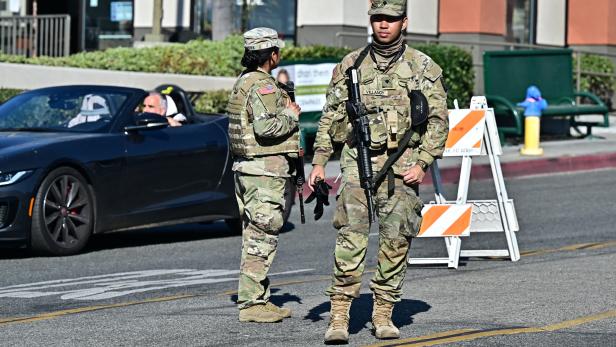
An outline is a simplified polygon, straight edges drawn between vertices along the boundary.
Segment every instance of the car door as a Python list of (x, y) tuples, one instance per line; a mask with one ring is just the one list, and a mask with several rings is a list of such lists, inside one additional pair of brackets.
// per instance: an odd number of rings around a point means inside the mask
[(125, 135), (126, 159), (123, 184), (123, 205), (132, 224), (149, 224), (202, 216), (216, 206), (219, 186), (228, 161), (228, 142), (226, 132), (213, 120), (197, 124), (190, 124), (179, 127), (168, 127), (156, 130), (145, 130)]

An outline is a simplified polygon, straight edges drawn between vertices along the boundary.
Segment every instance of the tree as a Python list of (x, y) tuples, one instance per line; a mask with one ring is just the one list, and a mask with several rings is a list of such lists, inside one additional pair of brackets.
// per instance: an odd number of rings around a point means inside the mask
[(213, 0), (212, 17), (212, 40), (223, 40), (233, 32), (233, 10), (235, 5), (235, 1), (229, 0)]

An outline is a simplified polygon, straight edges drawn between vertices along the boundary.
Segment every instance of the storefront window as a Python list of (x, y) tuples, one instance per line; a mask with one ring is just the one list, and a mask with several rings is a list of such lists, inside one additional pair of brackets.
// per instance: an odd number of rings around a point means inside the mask
[(87, 50), (97, 50), (121, 46), (131, 46), (133, 37), (133, 24), (134, 0), (86, 0), (86, 29), (85, 44)]
[(247, 30), (258, 27), (269, 27), (277, 31), (282, 39), (293, 42), (295, 41), (296, 15), (296, 1), (282, 0), (237, 0), (239, 15), (235, 18), (243, 18), (243, 22), (238, 23), (240, 28)]
[(518, 43), (534, 43), (533, 34), (534, 18), (532, 18), (534, 12), (535, 0), (507, 0), (507, 37), (508, 41)]
[[(233, 16), (234, 20), (231, 24), (234, 32), (238, 33), (258, 27), (270, 27), (277, 31), (283, 39), (290, 42), (294, 42), (296, 37), (296, 0), (234, 0), (235, 4), (233, 11)], [(212, 12), (213, 1), (209, 0), (197, 0), (194, 13), (196, 18), (195, 28), (199, 31), (206, 37), (211, 38), (212, 20)]]

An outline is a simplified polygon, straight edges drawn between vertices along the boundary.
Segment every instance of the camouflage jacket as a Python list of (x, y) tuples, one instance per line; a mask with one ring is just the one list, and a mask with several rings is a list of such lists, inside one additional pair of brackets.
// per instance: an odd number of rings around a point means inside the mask
[[(298, 132), (299, 117), (286, 107), (288, 96), (284, 91), (280, 90), (275, 81), (269, 74), (259, 70), (252, 73), (263, 74), (263, 78), (259, 78), (248, 90), (247, 110), (251, 117), (255, 137), (262, 139), (275, 139), (279, 138), (288, 139), (290, 134)], [(289, 157), (296, 157), (295, 153), (282, 153), (251, 157), (236, 156), (232, 170), (247, 174), (284, 177), (289, 177), (293, 173), (289, 161)], [(241, 83), (243, 75), (237, 83)]]
[[(399, 175), (420, 159), (428, 164), (442, 156), (448, 132), (448, 124), (445, 87), (442, 81), (442, 69), (422, 52), (406, 46), (405, 52), (400, 59), (385, 72), (380, 72), (369, 54), (364, 60), (359, 68), (361, 97), (368, 111), (371, 126), (371, 141), (376, 150), (372, 155), (373, 168), (378, 171), (387, 159), (386, 149), (391, 147), (388, 139), (393, 131), (398, 133), (394, 135), (399, 142), (409, 128), (414, 132), (409, 143), (409, 148), (393, 167), (395, 173)], [(357, 167), (355, 150), (349, 146), (352, 128), (346, 113), (345, 102), (348, 98), (345, 74), (346, 70), (354, 64), (363, 48), (347, 55), (334, 69), (332, 78), (327, 93), (327, 98), (319, 124), (314, 146), (313, 164), (325, 165), (333, 151), (333, 142), (346, 142), (341, 156), (341, 165), (343, 169)], [(409, 90), (420, 90), (427, 98), (429, 105), (428, 121), (422, 125), (415, 127), (410, 124), (410, 105), (408, 94)]]

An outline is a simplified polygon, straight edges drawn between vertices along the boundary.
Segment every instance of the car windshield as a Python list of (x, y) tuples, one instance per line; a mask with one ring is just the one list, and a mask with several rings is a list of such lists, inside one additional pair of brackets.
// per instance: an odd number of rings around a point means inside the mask
[(107, 128), (130, 95), (121, 91), (98, 89), (78, 88), (51, 88), (23, 93), (11, 99), (0, 106), (0, 131), (12, 130), (17, 131), (59, 131), (82, 132), (96, 132)]

